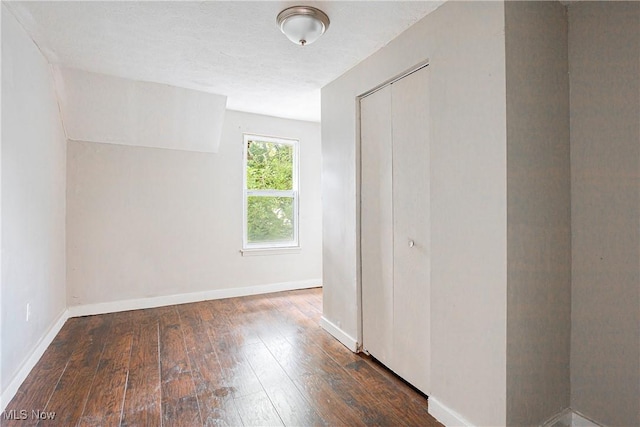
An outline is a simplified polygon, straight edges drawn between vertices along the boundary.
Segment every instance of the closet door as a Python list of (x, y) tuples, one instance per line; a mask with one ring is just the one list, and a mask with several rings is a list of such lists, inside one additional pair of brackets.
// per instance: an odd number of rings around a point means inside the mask
[(391, 84), (361, 100), (361, 210), (360, 214), (363, 344), (365, 350), (420, 390), (428, 394), (430, 390), (430, 207), (429, 108), (428, 98), (429, 68), (423, 68)]
[(361, 100), (361, 244), (363, 340), (366, 345), (366, 350), (387, 366), (391, 364), (391, 355), (393, 347), (393, 228), (392, 169), (391, 86), (388, 86)]
[(392, 104), (393, 174), (392, 179), (394, 231), (394, 269), (393, 281), (394, 285), (393, 370), (423, 392), (429, 393), (430, 341), (430, 173), (429, 140), (430, 135), (428, 94), (429, 68), (426, 67), (392, 84)]

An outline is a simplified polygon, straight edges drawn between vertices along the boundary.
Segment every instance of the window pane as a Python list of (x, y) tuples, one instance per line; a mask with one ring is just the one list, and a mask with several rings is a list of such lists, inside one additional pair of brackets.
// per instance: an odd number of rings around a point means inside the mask
[(247, 189), (252, 190), (293, 190), (293, 146), (288, 144), (282, 144), (252, 140), (248, 141), (247, 154)]
[(288, 242), (294, 240), (294, 197), (249, 196), (247, 202), (247, 235), (248, 243), (279, 242)]

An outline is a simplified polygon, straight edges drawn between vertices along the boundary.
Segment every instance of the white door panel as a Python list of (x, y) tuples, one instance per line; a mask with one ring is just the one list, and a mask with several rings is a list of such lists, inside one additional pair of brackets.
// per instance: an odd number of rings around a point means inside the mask
[(429, 287), (430, 283), (430, 229), (429, 183), (430, 174), (429, 141), (428, 68), (424, 68), (392, 84), (393, 150), (393, 205), (394, 227), (394, 365), (397, 373), (424, 392), (428, 392), (429, 377), (430, 313)]
[(391, 364), (393, 316), (393, 261), (392, 168), (391, 87), (387, 87), (361, 100), (361, 196), (361, 230), (363, 333), (364, 348), (385, 364)]

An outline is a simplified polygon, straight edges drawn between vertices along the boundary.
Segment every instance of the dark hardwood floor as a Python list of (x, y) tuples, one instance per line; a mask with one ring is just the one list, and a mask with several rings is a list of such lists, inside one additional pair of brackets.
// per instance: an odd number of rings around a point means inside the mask
[[(4, 426), (119, 426), (304, 426), (319, 425), (342, 426), (379, 425), (441, 426), (427, 411), (427, 400), (371, 358), (354, 354), (319, 327), (322, 297), (321, 288), (236, 298), (69, 319), (7, 407), (0, 422)], [(41, 411), (40, 419), (55, 412), (54, 420), (35, 419), (33, 411)], [(6, 420), (7, 416), (21, 419), (25, 420)]]

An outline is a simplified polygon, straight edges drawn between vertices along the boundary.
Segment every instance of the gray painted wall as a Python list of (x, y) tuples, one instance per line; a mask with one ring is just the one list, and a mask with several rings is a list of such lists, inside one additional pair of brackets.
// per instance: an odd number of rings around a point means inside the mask
[(539, 425), (569, 406), (570, 391), (569, 374), (571, 307), (570, 166), (569, 143), (569, 91), (566, 8), (556, 1), (543, 2), (505, 2), (507, 115), (507, 261), (508, 282), (507, 313), (507, 424), (516, 426)]
[(569, 6), (569, 45), (571, 97), (572, 255), (571, 407), (596, 420), (610, 426), (640, 425), (640, 164), (640, 2), (578, 2)]

